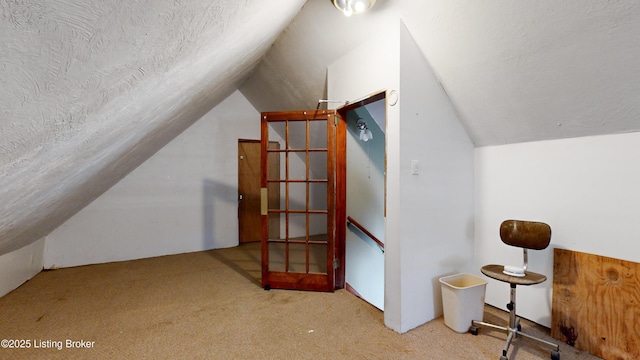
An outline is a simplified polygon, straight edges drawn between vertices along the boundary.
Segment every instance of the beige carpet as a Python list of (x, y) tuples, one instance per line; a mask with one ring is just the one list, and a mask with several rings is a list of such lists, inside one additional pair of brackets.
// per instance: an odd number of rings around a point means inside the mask
[[(24, 285), (0, 299), (0, 339), (23, 340), (21, 344), (31, 348), (13, 349), (0, 348), (0, 359), (498, 359), (506, 337), (498, 331), (484, 330), (477, 336), (456, 333), (445, 326), (442, 317), (401, 335), (383, 326), (383, 313), (343, 290), (332, 293), (319, 293), (276, 290), (266, 291), (259, 287), (260, 270), (259, 255), (251, 245), (234, 248), (42, 272)], [(548, 348), (519, 338), (509, 359), (549, 359)], [(563, 360), (596, 358), (562, 344), (561, 353)], [(492, 322), (505, 321), (505, 313), (487, 306), (485, 319)], [(548, 330), (524, 322), (523, 328), (533, 333), (548, 334)], [(68, 348), (67, 340), (75, 341), (76, 345), (91, 344), (92, 348)]]

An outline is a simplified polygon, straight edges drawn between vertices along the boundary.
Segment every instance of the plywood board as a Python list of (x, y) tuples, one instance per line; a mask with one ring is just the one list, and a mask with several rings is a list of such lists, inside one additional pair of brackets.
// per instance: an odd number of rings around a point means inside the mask
[(555, 338), (604, 359), (640, 359), (640, 277), (640, 264), (606, 257), (555, 248), (554, 253), (552, 320), (551, 335)]

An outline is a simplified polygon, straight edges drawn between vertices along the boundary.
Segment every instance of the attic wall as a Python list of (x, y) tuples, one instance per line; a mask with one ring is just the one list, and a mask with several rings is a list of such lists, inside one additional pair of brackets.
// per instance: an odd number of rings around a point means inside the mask
[[(492, 263), (498, 264), (517, 265), (522, 264), (522, 250), (502, 244), (498, 236), (499, 224), (507, 218), (547, 222), (552, 228), (551, 244), (546, 250), (529, 252), (529, 269), (546, 275), (548, 280), (540, 285), (518, 288), (518, 312), (524, 317), (548, 327), (551, 322), (553, 263), (553, 247), (589, 253), (640, 263), (640, 230), (637, 225), (640, 197), (640, 167), (636, 158), (640, 150), (640, 133), (631, 133), (477, 148), (475, 152), (476, 215), (475, 242), (476, 273), (484, 265)], [(486, 302), (502, 309), (509, 298), (509, 288), (506, 284), (488, 279)]]
[(126, 260), (234, 246), (238, 245), (238, 219), (237, 215), (238, 193), (238, 139), (260, 139), (260, 115), (240, 93), (236, 91), (123, 179), (47, 236), (44, 264), (45, 268), (62, 267)]
[(43, 269), (44, 258), (45, 239), (44, 238), (23, 247), (17, 250), (0, 256), (0, 297), (5, 295), (36, 275)]
[(0, 76), (2, 80), (0, 116), (0, 254), (10, 252), (45, 236), (113, 185), (235, 90), (279, 34), (304, 4), (303, 0), (285, 0), (277, 7), (260, 0), (189, 2), (171, 0), (134, 2), (121, 0), (89, 0), (80, 5), (66, 0), (40, 1), (0, 2)]
[[(429, 65), (400, 19), (396, 17), (379, 26), (379, 32), (372, 35), (371, 39), (352, 50), (329, 67), (328, 94), (330, 98), (353, 101), (382, 90), (395, 91), (398, 100), (386, 103), (386, 201), (384, 270), (384, 295), (385, 325), (396, 331), (403, 333), (441, 315), (442, 308), (439, 278), (455, 272), (468, 271), (472, 262), (473, 242), (473, 144), (461, 124), (450, 102)], [(420, 173), (413, 176), (411, 169), (411, 160), (420, 161)], [(352, 260), (347, 253), (346, 264), (348, 269)]]
[[(400, 225), (398, 236), (401, 242), (401, 288), (403, 331), (410, 330), (443, 314), (440, 278), (447, 275), (468, 272), (473, 261), (474, 191), (474, 146), (463, 126), (449, 98), (439, 82), (428, 60), (420, 50), (408, 29), (402, 23), (400, 38), (401, 43), (400, 62), (400, 147), (399, 158), (389, 160), (399, 162), (400, 182), (399, 186), (400, 206), (397, 213)], [(412, 173), (412, 164), (414, 160), (419, 162), (418, 174)]]

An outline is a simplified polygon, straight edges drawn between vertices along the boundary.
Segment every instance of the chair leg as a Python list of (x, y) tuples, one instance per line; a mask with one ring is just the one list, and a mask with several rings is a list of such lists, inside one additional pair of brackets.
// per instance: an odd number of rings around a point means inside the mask
[(515, 284), (511, 284), (510, 295), (510, 303), (506, 305), (509, 311), (509, 328), (514, 329), (515, 329), (518, 324), (519, 326), (519, 319), (517, 319), (516, 312), (516, 286)]
[(551, 353), (551, 360), (560, 360), (559, 345), (547, 341), (527, 334), (521, 331), (520, 318), (516, 314), (516, 284), (510, 284), (511, 289), (510, 294), (510, 301), (507, 305), (507, 309), (509, 310), (509, 322), (508, 327), (499, 326), (481, 321), (473, 320), (469, 331), (474, 335), (478, 335), (478, 327), (481, 326), (488, 327), (507, 332), (507, 337), (505, 346), (502, 352), (501, 360), (508, 360), (507, 354), (513, 340), (520, 335), (547, 345), (554, 348)]

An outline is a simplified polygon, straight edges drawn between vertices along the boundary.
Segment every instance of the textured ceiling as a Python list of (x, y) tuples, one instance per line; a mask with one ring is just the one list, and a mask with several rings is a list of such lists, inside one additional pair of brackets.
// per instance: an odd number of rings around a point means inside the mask
[(552, 0), (500, 1), (433, 0), (427, 1), (403, 0), (378, 0), (372, 12), (347, 18), (333, 8), (328, 0), (309, 0), (301, 12), (279, 38), (241, 90), (258, 110), (314, 108), (325, 91), (326, 67), (364, 39), (375, 35), (384, 18), (394, 16), (403, 20), (440, 79), (475, 144), (480, 146), (635, 131), (640, 131), (640, 3), (636, 0), (619, 0), (615, 1), (585, 0), (562, 1)]
[(277, 9), (262, 0), (206, 1), (155, 0), (143, 1), (111, 0), (88, 0), (81, 3), (70, 0), (26, 0), (15, 2), (0, 1), (0, 168), (0, 254), (16, 249), (46, 235), (114, 184), (236, 89), (303, 5), (303, 0), (279, 0)]

